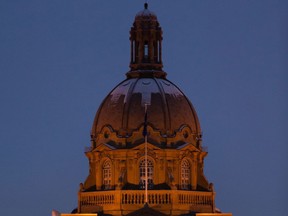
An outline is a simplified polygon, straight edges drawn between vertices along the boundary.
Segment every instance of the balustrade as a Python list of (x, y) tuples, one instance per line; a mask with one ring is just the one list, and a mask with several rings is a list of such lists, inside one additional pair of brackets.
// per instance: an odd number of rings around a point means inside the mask
[[(108, 191), (86, 192), (81, 192), (79, 195), (79, 202), (80, 206), (91, 206), (96, 205), (101, 206), (117, 204), (127, 205), (140, 204), (145, 204), (145, 190), (116, 190), (114, 191)], [(213, 206), (214, 202), (214, 197), (212, 192), (185, 191), (181, 190), (148, 190), (148, 204), (152, 205), (165, 204), (191, 205)]]
[[(144, 191), (122, 191), (121, 194), (121, 204), (144, 204), (145, 202), (145, 196)], [(171, 192), (169, 191), (162, 192), (160, 191), (149, 191), (148, 196), (148, 203), (151, 204), (170, 204), (171, 202)]]
[(208, 195), (207, 192), (196, 192), (192, 193), (188, 191), (183, 191), (180, 193), (178, 193), (178, 196), (179, 204), (183, 204), (198, 205), (213, 205), (213, 198), (212, 194), (208, 192)]
[(86, 193), (81, 193), (80, 197), (80, 205), (82, 206), (89, 205), (87, 206), (99, 205), (103, 205), (114, 204), (115, 199), (115, 195), (112, 193), (94, 192), (90, 192)]

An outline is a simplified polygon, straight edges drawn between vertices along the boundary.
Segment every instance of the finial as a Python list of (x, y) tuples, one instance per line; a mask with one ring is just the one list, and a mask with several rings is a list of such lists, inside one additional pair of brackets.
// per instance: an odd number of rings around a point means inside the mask
[(144, 8), (147, 9), (148, 9), (148, 5), (147, 1), (144, 5)]

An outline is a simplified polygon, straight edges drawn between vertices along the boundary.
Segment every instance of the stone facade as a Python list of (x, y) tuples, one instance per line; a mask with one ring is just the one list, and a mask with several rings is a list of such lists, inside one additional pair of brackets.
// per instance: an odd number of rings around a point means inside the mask
[[(153, 172), (151, 189), (148, 190), (148, 202), (150, 207), (161, 212), (168, 214), (175, 211), (174, 216), (192, 211), (201, 212), (213, 212), (215, 208), (214, 203), (214, 199), (215, 193), (209, 185), (203, 173), (203, 159), (207, 153), (199, 150), (192, 145), (183, 145), (176, 149), (162, 149), (151, 144), (147, 143), (148, 154), (147, 155), (148, 160), (152, 161), (153, 167)], [(140, 208), (145, 204), (144, 191), (139, 182), (141, 182), (140, 171), (140, 162), (144, 160), (145, 149), (145, 144), (143, 143), (131, 149), (115, 149), (106, 144), (100, 145), (92, 151), (85, 153), (89, 159), (91, 174), (88, 176), (95, 176), (95, 178), (88, 178), (85, 184), (81, 186), (81, 190), (79, 193), (79, 199), (78, 212), (92, 212), (103, 211), (109, 214), (118, 215), (127, 214)], [(111, 184), (103, 185), (104, 179), (103, 166), (106, 162), (110, 163), (111, 171)], [(189, 178), (187, 183), (182, 184), (181, 179), (183, 173), (181, 173), (184, 160), (189, 164), (189, 173), (186, 173)], [(94, 183), (95, 187), (88, 187)], [(209, 187), (209, 191), (204, 189)], [(87, 189), (84, 185), (88, 185)]]

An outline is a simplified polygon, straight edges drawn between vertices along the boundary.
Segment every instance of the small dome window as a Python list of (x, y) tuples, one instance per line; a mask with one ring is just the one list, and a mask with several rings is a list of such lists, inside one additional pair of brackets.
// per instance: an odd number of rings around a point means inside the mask
[(105, 131), (104, 134), (104, 138), (108, 139), (110, 135), (108, 131)]
[(189, 135), (187, 131), (186, 130), (183, 132), (183, 136), (186, 140), (187, 139)]

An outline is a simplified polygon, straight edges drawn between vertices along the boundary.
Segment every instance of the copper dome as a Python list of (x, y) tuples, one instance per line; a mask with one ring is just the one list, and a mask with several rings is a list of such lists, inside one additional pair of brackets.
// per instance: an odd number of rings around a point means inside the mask
[(170, 81), (166, 79), (166, 74), (162, 69), (162, 30), (157, 20), (156, 15), (148, 10), (148, 6), (146, 3), (144, 9), (137, 14), (130, 32), (131, 52), (130, 70), (126, 75), (128, 78), (116, 86), (107, 96), (102, 103), (96, 115), (92, 129), (91, 136), (94, 147), (101, 142), (112, 142), (114, 146), (126, 146), (127, 139), (130, 139), (131, 143), (141, 139), (139, 133), (144, 124), (145, 104), (148, 104), (148, 123), (150, 130), (155, 134), (150, 136), (154, 139), (155, 143), (162, 143), (161, 145), (174, 147), (182, 143), (189, 142), (194, 144), (199, 147), (201, 138), (201, 130), (197, 115), (191, 103), (179, 88)]
[(197, 115), (191, 103), (179, 88), (167, 79), (158, 78), (152, 77), (148, 78), (137, 77), (139, 78), (128, 78), (116, 86), (103, 101), (96, 115), (92, 130), (92, 135), (95, 136), (101, 132), (103, 128), (108, 126), (120, 136), (131, 136), (133, 131), (138, 131), (142, 125), (143, 127), (145, 111), (145, 104), (148, 104), (148, 124), (155, 130), (160, 132), (163, 137), (172, 137), (185, 126), (189, 127), (194, 135), (201, 135), (201, 130)]

